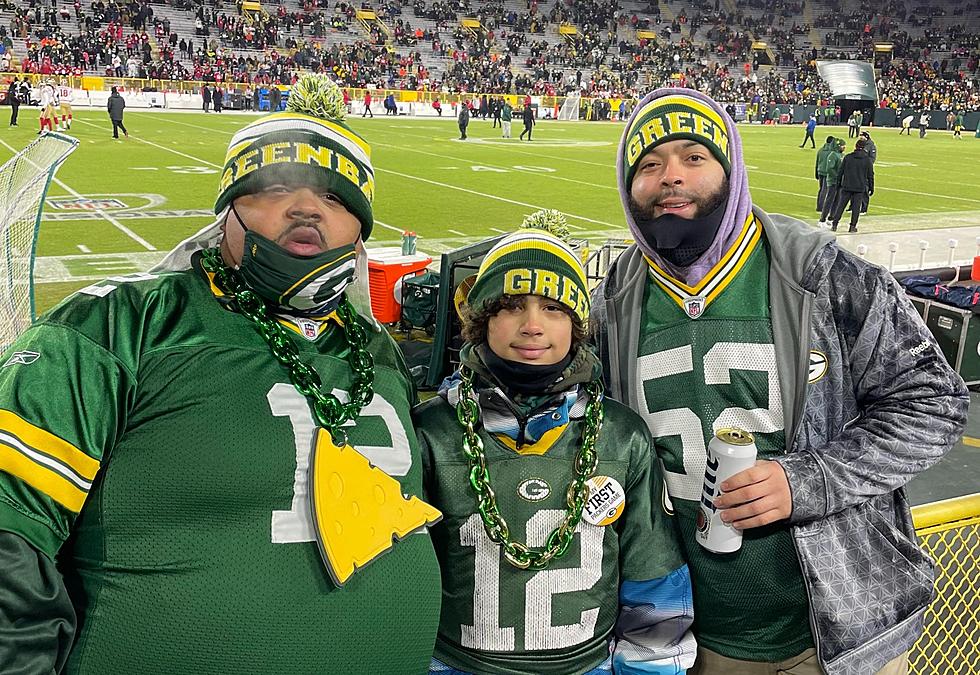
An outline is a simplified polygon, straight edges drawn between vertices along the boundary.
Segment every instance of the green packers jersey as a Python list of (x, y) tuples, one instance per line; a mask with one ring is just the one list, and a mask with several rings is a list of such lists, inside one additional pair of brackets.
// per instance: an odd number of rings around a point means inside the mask
[[(408, 536), (337, 589), (321, 562), (309, 506), (308, 469), (314, 426), (307, 402), (247, 318), (223, 308), (200, 270), (116, 279), (81, 290), (29, 329), (4, 356), (0, 387), (0, 527), (15, 532), (60, 563), (81, 624), (66, 673), (426, 673), (437, 628), (440, 597), (439, 570), (430, 538), (425, 532)], [(375, 397), (346, 428), (353, 446), (399, 482), (405, 494), (421, 495), (421, 465), (409, 411), (415, 395), (390, 336), (369, 330), (369, 346), (375, 362)], [(352, 381), (345, 334), (333, 321), (305, 327), (311, 338), (292, 337), (302, 357), (341, 398)]]
[(712, 554), (695, 542), (696, 522), (706, 463), (706, 447), (717, 429), (735, 427), (754, 433), (760, 460), (784, 453), (784, 426), (768, 302), (769, 257), (759, 222), (752, 216), (730, 251), (696, 288), (686, 286), (651, 263), (645, 293), (637, 362), (640, 409), (653, 433), (690, 569), (695, 598), (695, 635), (701, 645), (732, 658), (770, 662), (790, 657), (812, 646), (806, 590), (790, 533), (784, 523), (746, 530), (740, 551), (730, 554)]
[[(462, 431), (453, 409), (441, 397), (425, 403), (416, 413), (428, 501), (444, 512), (444, 520), (431, 529), (443, 576), (443, 606), (435, 657), (452, 666), (468, 672), (547, 675), (583, 673), (603, 662), (609, 656), (609, 642), (618, 615), (620, 582), (627, 580), (647, 580), (662, 577), (683, 565), (673, 525), (663, 508), (662, 480), (656, 465), (651, 466), (650, 436), (641, 419), (632, 411), (608, 399), (604, 402), (605, 419), (597, 445), (599, 460), (596, 475), (612, 477), (626, 490), (625, 508), (619, 518), (605, 527), (580, 522), (569, 551), (541, 570), (518, 570), (503, 559), (500, 547), (487, 537), (469, 481), (469, 467), (461, 448)], [(481, 430), (491, 482), (501, 512), (515, 540), (537, 547), (545, 546), (547, 537), (564, 516), (566, 488), (573, 478), (573, 461), (580, 446), (584, 420), (575, 420), (519, 450), (499, 437)]]

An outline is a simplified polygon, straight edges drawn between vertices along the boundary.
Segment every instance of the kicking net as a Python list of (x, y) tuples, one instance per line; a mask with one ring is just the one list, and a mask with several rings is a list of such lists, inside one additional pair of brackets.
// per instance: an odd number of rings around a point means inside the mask
[(0, 349), (5, 350), (19, 334), (28, 328), (35, 318), (34, 295), (34, 263), (36, 244), (44, 200), (49, 186), (58, 168), (78, 146), (78, 140), (56, 133), (48, 133), (35, 140), (0, 167)]
[(565, 99), (560, 108), (558, 114), (558, 121), (579, 120), (581, 95), (578, 93), (572, 93)]

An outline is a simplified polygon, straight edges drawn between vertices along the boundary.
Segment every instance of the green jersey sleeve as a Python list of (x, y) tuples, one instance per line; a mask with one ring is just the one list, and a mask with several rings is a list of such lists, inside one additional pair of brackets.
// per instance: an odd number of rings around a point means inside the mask
[(76, 615), (61, 575), (55, 563), (18, 535), (0, 531), (0, 569), (5, 578), (0, 586), (0, 628), (4, 637), (0, 642), (0, 662), (5, 673), (61, 673), (75, 636)]
[(129, 321), (115, 325), (112, 332), (97, 327), (109, 325), (110, 318), (124, 314), (117, 303), (101, 297), (83, 294), (69, 300), (19, 337), (3, 356), (0, 372), (0, 529), (18, 534), (44, 554), (53, 558), (68, 534), (117, 435), (124, 429), (127, 405), (137, 385), (132, 367), (113, 351), (132, 353), (132, 342), (140, 327)]
[(625, 486), (627, 506), (619, 523), (620, 539), (621, 581), (642, 581), (659, 578), (685, 565), (675, 525), (665, 506), (664, 481), (659, 464), (652, 456), (653, 441), (645, 424), (640, 417), (620, 404), (607, 400), (605, 405), (610, 422), (622, 429), (632, 429), (632, 451), (629, 458), (628, 482)]

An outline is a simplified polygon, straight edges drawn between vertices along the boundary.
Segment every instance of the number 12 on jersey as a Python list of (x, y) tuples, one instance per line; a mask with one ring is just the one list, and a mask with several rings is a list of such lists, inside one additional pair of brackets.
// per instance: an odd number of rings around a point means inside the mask
[[(566, 625), (551, 625), (553, 595), (589, 590), (600, 580), (602, 574), (603, 538), (606, 529), (580, 522), (575, 532), (581, 543), (581, 563), (578, 567), (522, 572), (527, 578), (524, 588), (523, 649), (527, 651), (568, 648), (593, 638), (600, 608), (589, 608), (582, 611), (578, 622)], [(517, 651), (516, 626), (501, 626), (501, 593), (500, 574), (503, 563), (500, 547), (488, 539), (479, 514), (472, 514), (460, 529), (460, 544), (475, 548), (474, 559), (473, 625), (461, 625), (461, 643), (463, 647), (485, 651)], [(561, 509), (540, 510), (526, 522), (526, 540), (528, 546), (543, 546), (548, 536), (564, 515)]]

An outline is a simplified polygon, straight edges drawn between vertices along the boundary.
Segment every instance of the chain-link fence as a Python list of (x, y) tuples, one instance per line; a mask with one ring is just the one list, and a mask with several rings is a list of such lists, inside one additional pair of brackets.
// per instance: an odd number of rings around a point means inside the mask
[(910, 672), (916, 675), (975, 675), (980, 672), (980, 493), (920, 506), (912, 510), (915, 523), (923, 548), (935, 559), (937, 569), (936, 590), (937, 596), (926, 614), (924, 634), (910, 652)]

